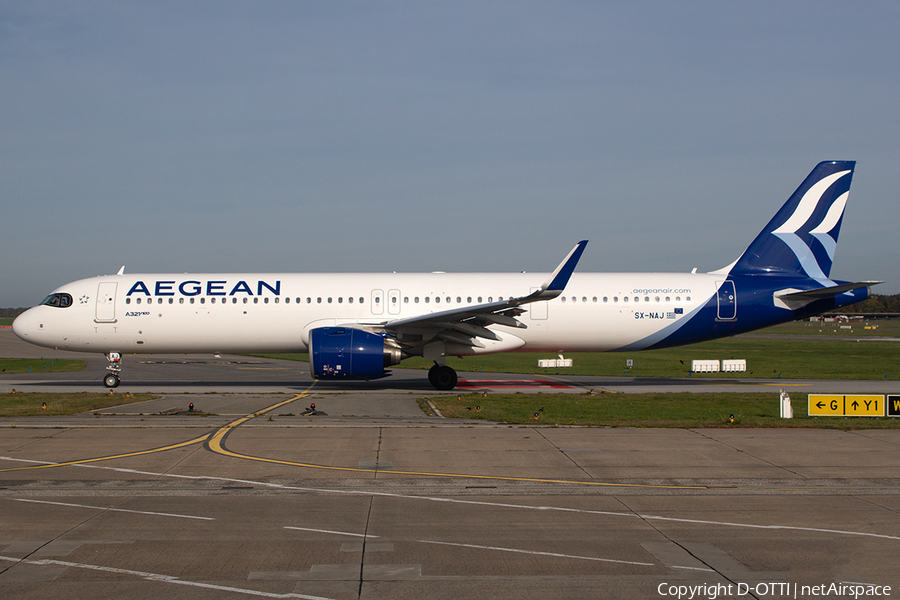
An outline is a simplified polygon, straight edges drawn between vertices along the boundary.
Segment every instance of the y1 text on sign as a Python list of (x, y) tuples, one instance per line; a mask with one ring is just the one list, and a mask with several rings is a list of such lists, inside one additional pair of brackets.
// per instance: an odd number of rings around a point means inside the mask
[(884, 403), (884, 396), (878, 395), (846, 395), (844, 402), (845, 416), (884, 416), (885, 412)]

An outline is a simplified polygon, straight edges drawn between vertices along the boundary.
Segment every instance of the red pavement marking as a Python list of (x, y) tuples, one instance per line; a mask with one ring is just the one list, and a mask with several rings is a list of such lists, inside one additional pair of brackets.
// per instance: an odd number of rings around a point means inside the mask
[(568, 389), (573, 387), (563, 383), (546, 380), (520, 380), (458, 380), (456, 387), (462, 389), (501, 388), (543, 388)]

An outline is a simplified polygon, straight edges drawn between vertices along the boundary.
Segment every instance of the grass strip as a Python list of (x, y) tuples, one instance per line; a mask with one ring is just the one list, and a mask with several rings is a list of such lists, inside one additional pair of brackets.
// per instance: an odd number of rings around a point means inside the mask
[[(807, 417), (806, 394), (795, 396), (792, 400), (795, 417), (791, 419), (780, 419), (779, 393), (674, 393), (628, 394), (605, 393), (585, 394), (477, 394), (429, 398), (445, 417), (487, 420), (509, 424), (665, 428), (807, 428), (850, 430), (859, 429), (900, 429), (900, 420), (886, 417)], [(419, 405), (429, 413), (423, 399)]]
[(86, 361), (65, 359), (46, 358), (38, 359), (4, 358), (0, 358), (0, 374), (17, 374), (33, 372), (70, 372), (83, 370), (86, 366)]
[(152, 394), (90, 393), (86, 392), (72, 393), (27, 393), (17, 392), (13, 393), (0, 394), (0, 417), (49, 416), (74, 415), (104, 408), (145, 401), (159, 397)]

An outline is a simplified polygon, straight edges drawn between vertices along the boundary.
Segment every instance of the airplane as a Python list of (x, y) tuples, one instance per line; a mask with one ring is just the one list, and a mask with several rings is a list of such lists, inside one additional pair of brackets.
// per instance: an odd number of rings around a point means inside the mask
[(115, 275), (84, 279), (61, 286), (14, 320), (13, 329), (18, 338), (45, 347), (104, 354), (109, 362), (103, 384), (112, 389), (120, 384), (122, 354), (180, 353), (192, 354), (308, 352), (311, 377), (324, 380), (375, 379), (390, 375), (389, 368), (407, 357), (420, 356), (433, 362), (427, 378), (437, 390), (451, 390), (457, 385), (457, 372), (447, 364), (447, 357), (504, 352), (587, 352), (630, 351), (677, 346), (734, 335), (815, 315), (864, 300), (878, 281), (834, 281), (829, 276), (855, 165), (855, 161), (828, 161), (819, 163), (738, 259), (724, 268), (703, 273), (574, 273), (588, 241), (580, 241), (550, 275), (479, 273), (212, 274), (124, 274), (124, 267)]

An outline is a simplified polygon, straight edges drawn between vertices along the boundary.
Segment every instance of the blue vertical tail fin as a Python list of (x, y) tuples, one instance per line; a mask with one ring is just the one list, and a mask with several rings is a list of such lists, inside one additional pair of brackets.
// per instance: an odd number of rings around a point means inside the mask
[(809, 278), (821, 282), (824, 286), (834, 285), (829, 278), (843, 215), (855, 166), (855, 161), (828, 161), (819, 163), (742, 255), (730, 270), (731, 275), (746, 275), (769, 274)]

